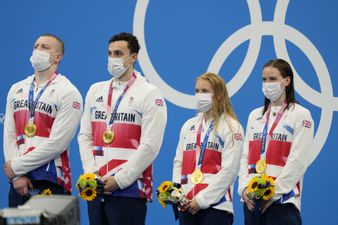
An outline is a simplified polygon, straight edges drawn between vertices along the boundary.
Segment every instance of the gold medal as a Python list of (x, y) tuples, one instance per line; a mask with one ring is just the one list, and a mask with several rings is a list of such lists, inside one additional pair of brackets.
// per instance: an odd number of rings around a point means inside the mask
[(115, 135), (113, 131), (111, 130), (106, 130), (103, 134), (102, 138), (103, 138), (104, 143), (108, 144), (112, 143), (115, 137)]
[(260, 159), (256, 162), (256, 169), (257, 173), (262, 174), (266, 171), (267, 167), (266, 161), (262, 158)]
[(200, 169), (196, 169), (191, 175), (191, 178), (190, 179), (193, 184), (198, 184), (202, 182), (204, 178), (203, 174)]
[(27, 137), (31, 137), (35, 136), (37, 129), (35, 124), (33, 123), (27, 123), (24, 128), (24, 132)]

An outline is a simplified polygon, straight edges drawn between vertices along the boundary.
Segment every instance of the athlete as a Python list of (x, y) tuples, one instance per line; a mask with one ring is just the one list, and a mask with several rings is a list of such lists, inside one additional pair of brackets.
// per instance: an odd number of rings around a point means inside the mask
[(30, 60), (34, 70), (34, 74), (15, 84), (10, 89), (7, 98), (4, 132), (4, 154), (6, 163), (4, 167), (5, 172), (10, 181), (9, 202), (9, 207), (15, 207), (24, 203), (33, 195), (44, 193), (46, 190), (48, 194), (70, 194), (71, 190), (71, 177), (68, 153), (70, 143), (74, 135), (79, 124), (82, 112), (82, 97), (74, 85), (64, 76), (58, 73), (57, 69), (64, 55), (64, 44), (60, 38), (51, 34), (44, 34), (37, 39), (34, 45), (34, 49)]
[[(314, 124), (309, 110), (298, 104), (295, 98), (294, 87), (294, 75), (289, 63), (281, 59), (275, 59), (267, 62), (263, 67), (263, 73), (262, 77), (263, 85), (262, 89), (265, 96), (264, 106), (253, 110), (249, 116), (248, 120), (239, 176), (239, 186), (238, 191), (244, 202), (245, 225), (265, 224), (274, 225), (296, 225), (302, 223), (300, 214), (301, 198), (303, 185), (302, 183), (305, 172), (312, 161), (314, 153), (311, 148), (313, 144)], [(260, 174), (265, 174), (275, 179), (275, 193), (270, 200), (262, 201), (258, 202), (248, 197), (248, 185), (251, 179)]]
[(233, 223), (233, 206), (232, 202), (233, 190), (233, 185), (238, 173), (243, 140), (243, 130), (232, 108), (225, 84), (222, 78), (218, 75), (211, 73), (207, 73), (200, 76), (196, 79), (195, 91), (195, 95), (197, 102), (198, 115), (188, 120), (182, 127), (174, 161), (173, 176), (173, 181), (182, 185), (183, 190), (189, 200), (189, 202), (180, 206), (179, 215), (179, 220), (181, 225), (229, 225)]
[(115, 34), (109, 41), (108, 54), (108, 70), (113, 79), (93, 84), (90, 88), (86, 97), (85, 107), (78, 139), (84, 172), (94, 172), (103, 179), (105, 194), (96, 198), (88, 203), (89, 220), (91, 225), (114, 225), (144, 225), (147, 207), (146, 202), (152, 199), (152, 163), (159, 152), (162, 142), (167, 118), (165, 102), (158, 88), (151, 84), (138, 72), (134, 68), (134, 64), (137, 58), (140, 47), (136, 37), (128, 33)]

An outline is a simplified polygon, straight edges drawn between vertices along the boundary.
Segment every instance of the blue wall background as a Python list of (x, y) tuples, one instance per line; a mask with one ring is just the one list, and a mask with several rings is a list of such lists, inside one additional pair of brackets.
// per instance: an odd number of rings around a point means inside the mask
[[(218, 72), (228, 82), (233, 105), (244, 128), (250, 111), (262, 104), (263, 98), (261, 91), (261, 66), (268, 60), (277, 56), (289, 57), (298, 74), (305, 83), (298, 79), (296, 83), (297, 97), (301, 104), (310, 109), (316, 124), (316, 148), (322, 151), (305, 175), (302, 210), (303, 224), (338, 224), (336, 188), (338, 185), (336, 161), (338, 157), (337, 145), (338, 99), (338, 28), (336, 24), (338, 17), (338, 2), (333, 0), (319, 2), (314, 0), (292, 1), (253, 0), (245, 1), (232, 1), (172, 0), (168, 1), (128, 0), (75, 1), (25, 0), (0, 0), (0, 65), (1, 71), (0, 82), (0, 133), (3, 134), (3, 117), (7, 92), (12, 84), (33, 73), (29, 60), (34, 42), (40, 34), (47, 32), (60, 36), (65, 42), (65, 56), (59, 70), (63, 74), (67, 75), (84, 96), (92, 83), (111, 78), (106, 69), (107, 61), (107, 42), (112, 35), (121, 31), (134, 32), (142, 41), (142, 48), (137, 69), (145, 73), (149, 80), (161, 87), (168, 100), (168, 121), (164, 140), (161, 151), (154, 164), (155, 168), (154, 186), (156, 187), (163, 181), (171, 178), (172, 162), (175, 152), (180, 128), (186, 119), (194, 115), (195, 111), (189, 108), (189, 95), (194, 93), (194, 78), (207, 70)], [(148, 208), (147, 225), (176, 224), (170, 208), (163, 209), (155, 200)], [(82, 171), (76, 140), (73, 140), (70, 151), (72, 172), (74, 183)], [(0, 209), (7, 206), (8, 183), (4, 173), (0, 170)], [(236, 193), (235, 200), (235, 225), (243, 223), (242, 206)], [(178, 98), (170, 98), (167, 88), (156, 82), (156, 73), (167, 84), (178, 91)], [(81, 224), (88, 224), (85, 202), (81, 201)], [(276, 3), (280, 4), (276, 14), (281, 18), (285, 15), (285, 21), (274, 19)], [(4, 164), (3, 154), (0, 154), (0, 165)], [(146, 9), (145, 21), (141, 18)], [(260, 13), (263, 22), (259, 21)], [(74, 188), (74, 195), (78, 194)]]

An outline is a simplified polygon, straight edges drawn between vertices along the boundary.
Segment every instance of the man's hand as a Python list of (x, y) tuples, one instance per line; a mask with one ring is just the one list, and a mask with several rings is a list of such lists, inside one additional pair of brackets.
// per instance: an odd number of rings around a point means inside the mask
[(118, 185), (114, 177), (115, 176), (109, 176), (111, 177), (106, 178), (108, 177), (103, 178), (104, 184), (104, 194), (108, 194), (108, 195), (117, 190), (118, 189), (119, 189)]
[(261, 213), (267, 212), (266, 211), (273, 203), (273, 201), (271, 200), (267, 200), (269, 201), (265, 201), (261, 203), (260, 209)]
[(184, 205), (182, 207), (184, 211), (188, 211), (189, 212), (193, 215), (197, 213), (200, 209), (200, 207), (196, 199), (194, 197), (194, 199), (190, 201)]
[(29, 178), (25, 176), (21, 176), (14, 180), (13, 181), (13, 186), (16, 191), (16, 192), (22, 196), (27, 196), (29, 192), (29, 189), (33, 189), (33, 186)]
[(249, 193), (247, 187), (243, 190), (242, 195), (242, 197), (244, 201), (246, 204), (246, 205), (250, 211), (253, 211), (255, 207), (255, 202), (251, 199), (249, 198), (248, 193)]
[(11, 181), (16, 175), (13, 170), (11, 166), (11, 160), (9, 160), (9, 162), (8, 160), (4, 166), (4, 170), (7, 176)]

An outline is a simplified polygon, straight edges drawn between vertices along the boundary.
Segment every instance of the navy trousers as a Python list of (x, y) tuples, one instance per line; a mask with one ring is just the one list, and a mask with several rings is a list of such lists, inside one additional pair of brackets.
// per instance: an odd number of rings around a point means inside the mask
[(303, 223), (302, 222), (299, 210), (294, 206), (296, 205), (289, 203), (285, 203), (287, 204), (273, 204), (269, 207), (265, 213), (260, 213), (257, 208), (253, 211), (250, 211), (247, 207), (245, 203), (244, 205), (245, 225), (300, 225)]
[(147, 208), (145, 199), (123, 197), (119, 197), (104, 195), (104, 197), (99, 196), (92, 201), (88, 201), (88, 210), (90, 225), (144, 225), (145, 223)]
[[(47, 181), (41, 180), (39, 181), (32, 181), (33, 189), (34, 194), (38, 194), (42, 191), (46, 189), (50, 189), (52, 193), (53, 194), (57, 194), (70, 195), (70, 193), (65, 190), (60, 186), (54, 183)], [(28, 201), (31, 196), (22, 196), (16, 192), (12, 184), (11, 184), (8, 196), (9, 207), (16, 207), (23, 204)]]
[(200, 210), (194, 215), (188, 212), (179, 212), (179, 219), (180, 225), (232, 225), (233, 223), (233, 214), (223, 210), (218, 210), (213, 208), (210, 208), (206, 209), (202, 209)]

